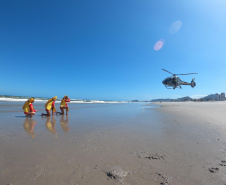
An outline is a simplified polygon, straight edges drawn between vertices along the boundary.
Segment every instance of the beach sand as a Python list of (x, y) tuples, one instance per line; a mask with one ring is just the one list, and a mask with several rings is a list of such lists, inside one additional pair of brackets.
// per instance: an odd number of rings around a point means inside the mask
[(38, 111), (32, 119), (25, 119), (20, 104), (0, 105), (0, 114), (1, 118), (0, 125), (0, 185), (73, 185), (79, 184), (102, 185), (124, 184), (129, 185), (145, 185), (149, 184), (156, 185), (162, 184), (185, 185), (226, 185), (226, 125), (225, 118), (226, 102), (184, 102), (182, 103), (156, 103), (159, 107), (154, 107), (150, 104), (140, 103), (110, 104), (69, 104), (70, 109), (69, 116), (63, 116), (59, 115), (47, 118), (39, 116), (44, 110), (43, 104), (33, 104)]

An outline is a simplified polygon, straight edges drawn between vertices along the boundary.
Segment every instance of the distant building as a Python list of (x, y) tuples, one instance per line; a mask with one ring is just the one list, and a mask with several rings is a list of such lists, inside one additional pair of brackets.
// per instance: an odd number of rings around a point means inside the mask
[(211, 94), (205, 97), (201, 98), (203, 101), (225, 101), (226, 100), (225, 93), (223, 92), (220, 94), (215, 93), (217, 94)]
[(216, 99), (217, 101), (221, 101), (225, 100), (225, 93), (223, 92), (220, 94), (216, 94)]
[(221, 95), (220, 94), (216, 94), (216, 100), (219, 101), (221, 100)]

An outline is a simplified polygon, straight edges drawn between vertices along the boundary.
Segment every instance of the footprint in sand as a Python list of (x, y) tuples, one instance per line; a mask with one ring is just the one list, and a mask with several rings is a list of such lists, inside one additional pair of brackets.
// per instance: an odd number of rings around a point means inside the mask
[(121, 167), (117, 166), (113, 168), (113, 169), (108, 172), (107, 171), (107, 176), (113, 179), (118, 180), (121, 182), (123, 181), (123, 179), (131, 172), (123, 170)]
[(142, 154), (137, 157), (142, 158), (146, 158), (152, 160), (157, 160), (164, 159), (164, 155), (158, 154), (159, 153), (154, 154), (143, 152), (142, 153)]
[(33, 175), (33, 179), (35, 180), (39, 177), (44, 175), (44, 169), (37, 165), (36, 167), (35, 165), (35, 167)]
[(222, 160), (221, 163), (218, 164), (221, 166), (226, 166), (226, 161), (224, 160)]
[(209, 168), (209, 170), (211, 173), (215, 173), (219, 171), (219, 168), (215, 167), (217, 168), (214, 167), (210, 167), (212, 168)]
[[(160, 173), (157, 173), (158, 177), (156, 178), (160, 180), (160, 183), (162, 185), (170, 185), (170, 182), (173, 178), (167, 175), (168, 174), (164, 175)], [(160, 179), (159, 178), (160, 176)]]

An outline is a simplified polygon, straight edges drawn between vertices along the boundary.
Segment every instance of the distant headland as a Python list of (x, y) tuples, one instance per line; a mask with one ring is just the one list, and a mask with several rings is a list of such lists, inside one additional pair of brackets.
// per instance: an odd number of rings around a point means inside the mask
[(176, 102), (191, 101), (225, 101), (226, 99), (225, 94), (223, 91), (221, 94), (215, 93), (216, 94), (211, 94), (207, 96), (200, 98), (192, 98), (188, 96), (175, 99), (165, 98), (167, 99), (154, 99), (149, 101), (145, 101), (133, 100), (130, 102)]

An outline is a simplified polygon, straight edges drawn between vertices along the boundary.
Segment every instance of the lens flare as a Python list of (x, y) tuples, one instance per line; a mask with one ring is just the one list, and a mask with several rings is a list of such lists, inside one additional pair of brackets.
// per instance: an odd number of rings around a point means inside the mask
[(169, 29), (169, 33), (171, 34), (175, 34), (176, 33), (180, 30), (182, 25), (182, 21), (178, 20), (178, 21), (173, 22), (170, 27)]
[(156, 51), (160, 50), (163, 46), (164, 44), (164, 40), (160, 40), (156, 42), (154, 46), (154, 50)]

